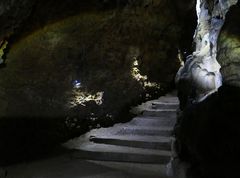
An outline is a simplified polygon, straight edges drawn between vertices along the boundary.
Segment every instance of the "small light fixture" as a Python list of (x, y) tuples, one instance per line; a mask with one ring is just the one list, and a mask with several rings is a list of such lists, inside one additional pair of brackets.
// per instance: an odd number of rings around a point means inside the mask
[(73, 82), (74, 88), (78, 88), (77, 89), (81, 87), (81, 82), (78, 80), (76, 80)]

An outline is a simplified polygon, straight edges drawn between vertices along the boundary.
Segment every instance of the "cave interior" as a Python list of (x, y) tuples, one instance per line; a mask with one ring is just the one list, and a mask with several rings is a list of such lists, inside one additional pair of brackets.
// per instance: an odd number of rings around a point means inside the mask
[[(0, 0), (0, 159), (0, 178), (38, 178), (38, 176), (45, 178), (62, 178), (87, 177), (80, 171), (75, 173), (65, 171), (64, 176), (56, 175), (37, 175), (38, 169), (32, 171), (30, 167), (35, 162), (68, 154), (70, 150), (63, 148), (62, 144), (70, 140), (81, 136), (95, 129), (104, 128), (110, 128), (117, 123), (128, 123), (140, 113), (130, 112), (132, 107), (154, 100), (172, 92), (178, 99), (179, 104), (175, 113), (176, 122), (171, 133), (171, 158), (168, 164), (168, 176), (176, 178), (236, 178), (240, 176), (239, 171), (240, 144), (237, 140), (240, 136), (239, 124), (240, 106), (240, 2), (236, 0), (86, 0), (79, 1), (75, 0)], [(166, 177), (157, 173), (147, 175), (147, 171), (143, 169), (146, 174), (138, 177)], [(85, 170), (102, 170), (87, 162)], [(15, 167), (28, 162), (29, 168), (25, 170)], [(75, 167), (84, 163), (72, 161), (71, 166)], [(52, 163), (47, 160), (44, 164), (47, 169)], [(56, 163), (62, 170), (69, 169)], [(113, 173), (107, 177), (118, 177)], [(129, 163), (126, 167), (134, 168)], [(31, 171), (37, 173), (29, 175)], [(159, 169), (152, 166), (153, 170)]]

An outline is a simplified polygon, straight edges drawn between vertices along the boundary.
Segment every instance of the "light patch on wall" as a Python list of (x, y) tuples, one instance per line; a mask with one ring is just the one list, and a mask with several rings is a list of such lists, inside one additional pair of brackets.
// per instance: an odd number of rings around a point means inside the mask
[(48, 47), (53, 48), (55, 48), (58, 44), (63, 42), (64, 40), (64, 34), (56, 31), (53, 32), (49, 31), (51, 32), (46, 32), (46, 39), (48, 40), (45, 40), (49, 43), (48, 44), (47, 43)]
[(239, 63), (240, 49), (240, 39), (236, 36), (232, 34), (228, 34), (227, 32), (222, 32), (221, 36), (219, 40), (220, 46), (218, 49), (218, 61), (220, 62), (221, 66), (221, 72), (223, 76), (224, 82), (224, 83), (229, 85), (234, 86), (240, 87), (240, 67)]
[(149, 87), (154, 88), (152, 87), (160, 89), (160, 85), (154, 82), (152, 82), (148, 81), (148, 79), (147, 75), (141, 75), (140, 71), (138, 67), (139, 67), (139, 63), (136, 57), (134, 57), (134, 61), (133, 61), (131, 73), (133, 78), (142, 84), (144, 88)]
[[(224, 58), (230, 58), (227, 60), (221, 60), (222, 65), (226, 65), (229, 61), (234, 62), (238, 62), (238, 61), (240, 54), (240, 41), (237, 36), (228, 34), (229, 33), (223, 32), (220, 41), (222, 44), (221, 48), (217, 49), (222, 53), (226, 55), (224, 55)], [(232, 57), (227, 57), (229, 56), (225, 54), (228, 54), (232, 51), (231, 56)]]
[(72, 93), (73, 95), (74, 96), (70, 99), (69, 104), (69, 105), (71, 108), (79, 105), (86, 106), (86, 103), (90, 101), (94, 101), (97, 105), (101, 105), (103, 102), (103, 96), (104, 92), (103, 91), (95, 93), (96, 94), (91, 94), (87, 92), (81, 90), (77, 88), (74, 88)]
[(0, 42), (0, 64), (4, 62), (3, 58), (4, 54), (4, 48), (5, 50), (8, 44), (8, 41), (4, 40), (3, 40), (1, 41)]
[(147, 80), (147, 76), (146, 75), (142, 75), (140, 74), (140, 70), (138, 68), (138, 62), (136, 58), (133, 63), (133, 67), (132, 68), (131, 73), (134, 79), (136, 79), (138, 81), (146, 81)]

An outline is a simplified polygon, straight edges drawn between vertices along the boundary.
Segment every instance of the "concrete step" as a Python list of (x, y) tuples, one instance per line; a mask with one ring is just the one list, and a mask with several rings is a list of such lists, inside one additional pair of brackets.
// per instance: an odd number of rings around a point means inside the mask
[[(133, 173), (136, 175), (131, 176), (131, 178), (167, 178), (167, 177), (170, 178), (165, 174), (167, 173), (166, 166), (167, 165), (161, 164), (152, 164), (136, 163), (122, 162), (96, 161), (88, 161), (95, 164), (104, 166), (105, 169), (106, 167), (111, 169), (118, 170), (123, 173), (126, 173), (132, 175)], [(130, 178), (129, 176), (126, 176), (120, 175), (119, 178)], [(116, 174), (115, 173), (112, 177), (108, 176), (108, 177), (109, 178), (118, 178)], [(105, 177), (104, 177), (104, 173), (102, 177), (97, 177), (99, 178), (106, 178), (107, 176)]]
[(101, 144), (91, 143), (89, 144), (85, 144), (81, 145), (79, 149), (75, 149), (73, 153), (72, 152), (72, 157), (75, 158), (90, 160), (112, 161), (123, 162), (129, 162), (144, 163), (165, 164), (170, 160), (171, 152), (169, 151), (165, 151), (149, 149), (137, 148), (121, 146), (116, 146), (105, 144)]
[(169, 126), (174, 126), (176, 121), (176, 119), (174, 118), (170, 118), (148, 117), (135, 117), (130, 123), (129, 121), (129, 125), (138, 126), (147, 126), (152, 127)]
[(111, 165), (112, 161), (118, 164), (122, 163), (141, 164), (153, 164), (164, 165), (169, 162), (171, 154), (171, 137), (174, 125), (176, 121), (176, 110), (178, 106), (178, 98), (173, 96), (167, 96), (159, 98), (158, 100), (149, 101), (139, 107), (139, 113), (143, 112), (143, 114), (134, 118), (130, 122), (121, 124), (116, 124), (112, 127), (108, 128), (95, 129), (88, 133), (78, 138), (68, 142), (68, 148), (74, 150), (72, 156), (79, 159), (106, 162), (106, 165)]
[(172, 118), (176, 118), (176, 110), (172, 109), (163, 109), (165, 110), (161, 109), (148, 109), (144, 111), (143, 112), (143, 116), (148, 116), (159, 117)]
[(179, 103), (178, 97), (170, 96), (162, 96), (164, 97), (161, 97), (157, 100), (154, 101), (169, 103)]
[(168, 112), (167, 115), (163, 115), (166, 114), (167, 113), (162, 113), (164, 114), (161, 116), (148, 116), (140, 115), (135, 118), (142, 118), (155, 120), (159, 120), (163, 121), (166, 120), (164, 121), (169, 120), (176, 120), (176, 115), (173, 114), (175, 113), (169, 113), (171, 114), (169, 118)]
[(173, 103), (159, 102), (153, 102), (152, 104), (152, 108), (155, 109), (173, 109), (177, 110), (177, 109), (179, 105), (178, 103)]
[(90, 141), (95, 142), (93, 143), (107, 144), (112, 145), (125, 146), (139, 148), (154, 149), (171, 151), (171, 140), (169, 137), (149, 136), (127, 136), (129, 137), (123, 136), (118, 136), (114, 135), (116, 136), (106, 137), (100, 137), (94, 136), (90, 137)]
[(124, 127), (119, 130), (116, 134), (117, 135), (137, 135), (142, 136), (140, 135), (153, 136), (171, 136), (173, 129), (172, 127), (157, 127), (159, 128), (153, 127), (146, 127), (133, 126), (129, 127)]

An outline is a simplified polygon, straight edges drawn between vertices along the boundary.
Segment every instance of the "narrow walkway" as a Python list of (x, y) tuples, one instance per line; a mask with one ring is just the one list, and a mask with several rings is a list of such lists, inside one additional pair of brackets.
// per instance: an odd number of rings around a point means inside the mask
[[(177, 97), (169, 94), (158, 99), (150, 101), (138, 107), (137, 110), (142, 111), (142, 114), (136, 117), (130, 122), (122, 124), (117, 124), (110, 128), (106, 128), (96, 129), (76, 139), (72, 140), (65, 144), (66, 147), (77, 150), (71, 155), (75, 158), (98, 161), (97, 163), (112, 168), (117, 167), (120, 171), (126, 169), (132, 173), (133, 177), (146, 175), (144, 177), (166, 177), (166, 164), (169, 162), (171, 154), (171, 136), (176, 119), (176, 110), (178, 106), (178, 101)], [(132, 172), (133, 167), (137, 168), (136, 172)], [(133, 175), (138, 174), (140, 175)]]
[(178, 106), (178, 100), (176, 96), (169, 94), (158, 99), (147, 102), (138, 107), (137, 110), (142, 110), (142, 113), (131, 121), (123, 124), (116, 124), (110, 128), (95, 129), (80, 137), (69, 141), (63, 145), (70, 149), (74, 149), (74, 151), (68, 154), (45, 160), (37, 161), (33, 163), (28, 163), (9, 168), (9, 177), (14, 178), (40, 178), (38, 177), (47, 178), (137, 178), (141, 177), (152, 178), (166, 178), (166, 165), (170, 159), (171, 153), (171, 133), (176, 120), (176, 110)]

